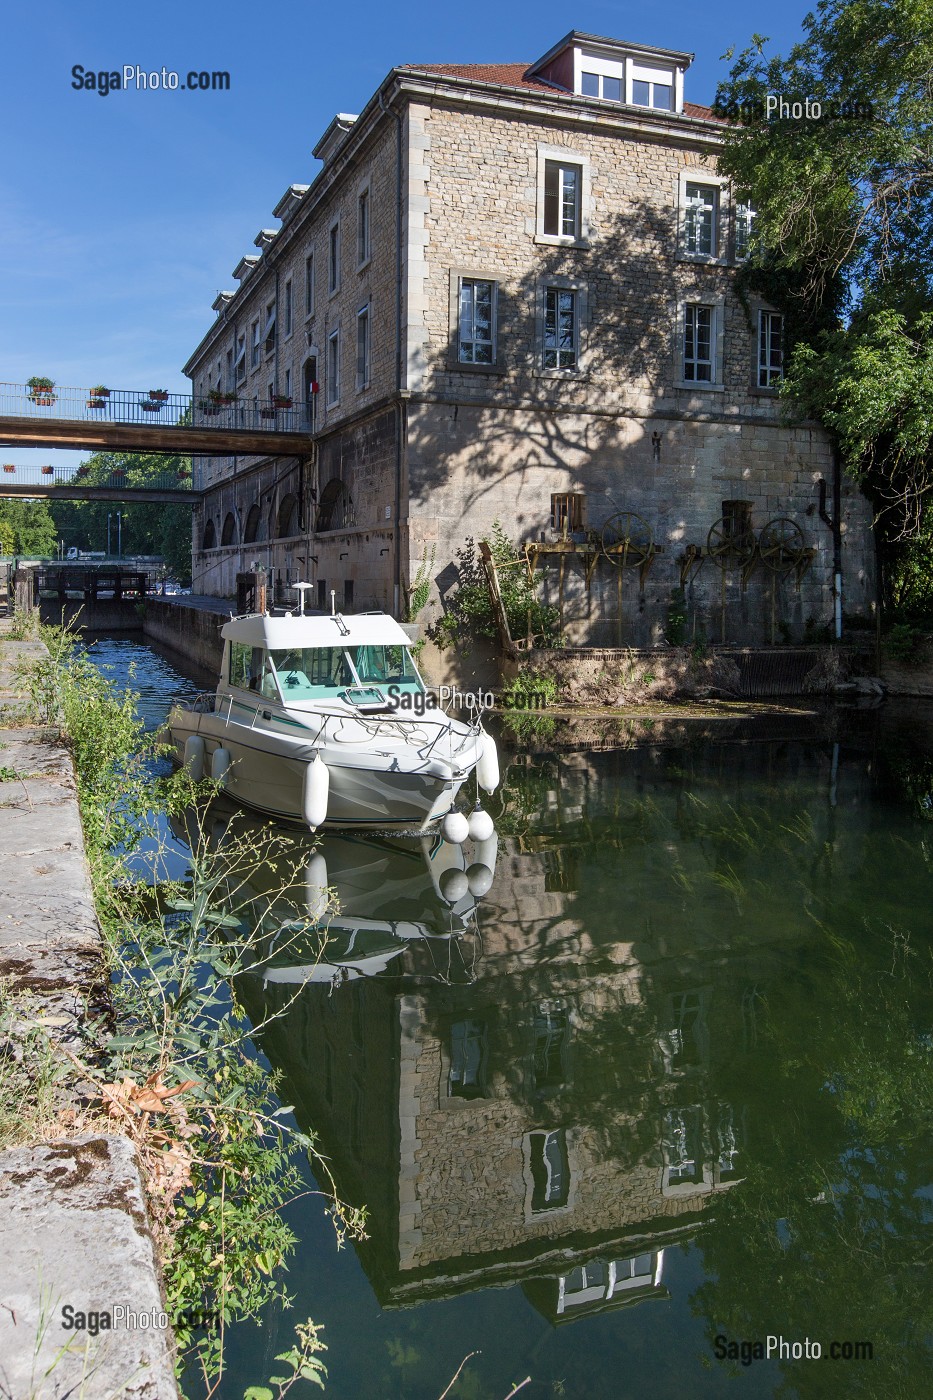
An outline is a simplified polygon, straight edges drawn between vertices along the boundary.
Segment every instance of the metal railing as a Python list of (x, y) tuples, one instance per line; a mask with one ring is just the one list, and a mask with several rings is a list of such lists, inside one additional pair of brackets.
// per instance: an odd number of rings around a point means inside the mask
[(98, 469), (81, 466), (31, 466), (0, 464), (0, 484), (46, 487), (65, 486), (78, 486), (120, 490), (190, 490), (192, 485), (190, 472), (162, 472), (136, 479), (123, 470), (106, 473)]
[(203, 397), (152, 390), (147, 391), (76, 388), (71, 387), (0, 383), (0, 415), (80, 422), (146, 424), (152, 426), (183, 426), (272, 432), (312, 432), (315, 424), (315, 401), (297, 402), (283, 396), (270, 400), (257, 397), (247, 398), (215, 391)]

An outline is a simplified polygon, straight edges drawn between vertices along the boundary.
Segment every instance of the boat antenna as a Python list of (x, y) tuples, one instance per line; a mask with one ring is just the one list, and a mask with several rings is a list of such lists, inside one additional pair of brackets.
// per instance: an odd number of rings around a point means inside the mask
[(304, 616), (306, 613), (306, 593), (313, 590), (313, 584), (306, 582), (299, 582), (293, 585), (289, 585), (290, 591), (294, 591), (299, 595), (298, 608), (299, 615)]

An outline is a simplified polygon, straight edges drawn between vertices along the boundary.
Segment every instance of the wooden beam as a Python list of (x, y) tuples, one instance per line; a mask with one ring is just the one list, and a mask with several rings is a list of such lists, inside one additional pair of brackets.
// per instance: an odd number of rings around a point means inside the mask
[(286, 456), (308, 456), (312, 441), (311, 434), (300, 432), (271, 431), (108, 422), (70, 422), (66, 420), (0, 415), (0, 447), (41, 447), (86, 450), (125, 450), (143, 453), (163, 453), (168, 455), (281, 457)]
[(0, 498), (84, 501), (93, 500), (120, 502), (169, 503), (187, 504), (193, 507), (199, 503), (203, 493), (197, 490), (164, 489), (126, 484), (122, 486), (52, 485), (9, 483), (0, 476)]

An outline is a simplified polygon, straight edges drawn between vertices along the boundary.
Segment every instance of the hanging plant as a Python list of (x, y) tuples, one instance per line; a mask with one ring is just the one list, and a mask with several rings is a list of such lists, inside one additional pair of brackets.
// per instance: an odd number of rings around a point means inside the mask
[(168, 402), (169, 394), (167, 390), (159, 389), (149, 389), (149, 398), (153, 401), (161, 403)]
[(3, 464), (3, 471), (6, 473), (15, 473), (16, 469), (15, 464)]
[(41, 467), (41, 473), (44, 475), (52, 475), (54, 471), (53, 465), (45, 465)]
[(36, 404), (40, 406), (51, 406), (56, 402), (57, 396), (54, 392), (55, 382), (49, 378), (42, 376), (33, 376), (26, 382), (29, 393), (28, 397)]

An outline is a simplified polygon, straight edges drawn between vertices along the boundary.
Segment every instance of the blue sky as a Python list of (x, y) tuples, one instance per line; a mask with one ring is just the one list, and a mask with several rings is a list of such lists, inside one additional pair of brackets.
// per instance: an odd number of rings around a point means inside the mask
[[(354, 5), (197, 3), (163, 0), (147, 7), (108, 0), (47, 0), (38, 8), (7, 6), (0, 63), (0, 111), (5, 138), (0, 181), (0, 381), (20, 383), (33, 374), (48, 375), (61, 385), (188, 389), (180, 368), (207, 329), (216, 291), (233, 286), (232, 270), (261, 227), (275, 224), (270, 211), (290, 182), (310, 182), (318, 168), (311, 149), (336, 111), (358, 111), (394, 64), (405, 62), (532, 61), (571, 28), (696, 52), (684, 89), (689, 100), (709, 102), (726, 67), (719, 58), (730, 44), (744, 45), (754, 30), (767, 34), (781, 52), (798, 38), (807, 4), (749, 6), (728, 0), (713, 9), (675, 0), (656, 6), (593, 0), (570, 7), (547, 0), (476, 0), (468, 6), (413, 4), (403, 8), (360, 0)], [(143, 69), (230, 71), (229, 92), (74, 91), (71, 70), (77, 64), (95, 73), (137, 64)], [(6, 450), (5, 461), (75, 463), (75, 454)]]

